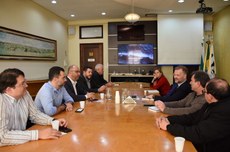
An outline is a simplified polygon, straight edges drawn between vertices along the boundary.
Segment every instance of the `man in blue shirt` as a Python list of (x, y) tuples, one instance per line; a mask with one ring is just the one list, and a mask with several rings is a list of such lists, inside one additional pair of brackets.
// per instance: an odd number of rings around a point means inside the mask
[(64, 85), (66, 81), (66, 77), (63, 68), (57, 66), (53, 66), (49, 71), (49, 82), (45, 83), (41, 88), (37, 94), (35, 99), (35, 103), (38, 108), (40, 111), (45, 113), (48, 115), (52, 116), (64, 110), (69, 111), (71, 111), (73, 108), (72, 103), (74, 102), (72, 98), (67, 92), (64, 86)]

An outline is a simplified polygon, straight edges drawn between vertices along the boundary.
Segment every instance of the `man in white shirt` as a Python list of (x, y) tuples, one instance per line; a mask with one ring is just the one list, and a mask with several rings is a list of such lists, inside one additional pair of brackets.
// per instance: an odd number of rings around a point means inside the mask
[[(47, 139), (58, 139), (61, 135), (60, 131), (55, 130), (50, 127), (45, 129), (39, 130), (26, 130), (27, 119), (29, 119), (33, 122), (42, 125), (51, 125), (53, 118), (47, 115), (42, 113), (35, 107), (32, 99), (29, 93), (26, 89), (27, 86), (26, 81), (24, 74), (21, 70), (17, 69), (5, 69), (0, 75), (0, 146), (12, 145), (21, 144), (32, 140)], [(64, 119), (58, 119), (60, 122), (59, 126), (67, 126), (67, 121)]]
[(67, 80), (65, 84), (65, 86), (64, 84), (66, 90), (73, 99), (75, 101), (79, 101), (88, 99), (92, 99), (95, 98), (94, 95), (94, 93), (91, 93), (84, 90), (84, 88), (80, 87), (78, 87), (77, 79), (78, 80), (80, 76), (80, 71), (79, 67), (78, 67), (75, 65), (71, 65), (70, 67), (69, 65), (68, 71)]

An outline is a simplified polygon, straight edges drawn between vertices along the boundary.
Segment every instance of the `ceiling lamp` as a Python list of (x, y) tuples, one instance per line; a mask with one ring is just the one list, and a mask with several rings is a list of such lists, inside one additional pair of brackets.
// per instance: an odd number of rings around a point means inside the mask
[(138, 21), (140, 18), (140, 16), (138, 14), (134, 13), (134, 5), (133, 0), (130, 2), (132, 2), (131, 7), (131, 13), (128, 14), (124, 17), (126, 21), (131, 22), (129, 23), (134, 23)]
[(199, 0), (200, 6), (201, 7), (197, 9), (196, 12), (197, 13), (209, 14), (213, 12), (213, 9), (210, 7), (206, 7), (205, 2), (204, 4), (204, 0)]

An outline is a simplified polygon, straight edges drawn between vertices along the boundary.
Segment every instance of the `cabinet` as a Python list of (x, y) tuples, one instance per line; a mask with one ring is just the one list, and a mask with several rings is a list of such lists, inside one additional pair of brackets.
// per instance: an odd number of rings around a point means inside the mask
[(111, 74), (110, 76), (110, 80), (113, 82), (145, 82), (150, 83), (152, 81), (153, 77), (153, 75), (149, 75), (133, 74), (127, 74), (123, 73), (125, 74)]

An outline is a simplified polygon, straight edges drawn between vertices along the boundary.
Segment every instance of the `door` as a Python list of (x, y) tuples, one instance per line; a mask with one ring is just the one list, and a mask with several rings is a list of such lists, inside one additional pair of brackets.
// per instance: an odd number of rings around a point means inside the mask
[(84, 44), (80, 44), (80, 70), (82, 71), (85, 66), (89, 66), (90, 67), (94, 70), (95, 65), (99, 63), (103, 64), (103, 44), (101, 43), (86, 43)]

